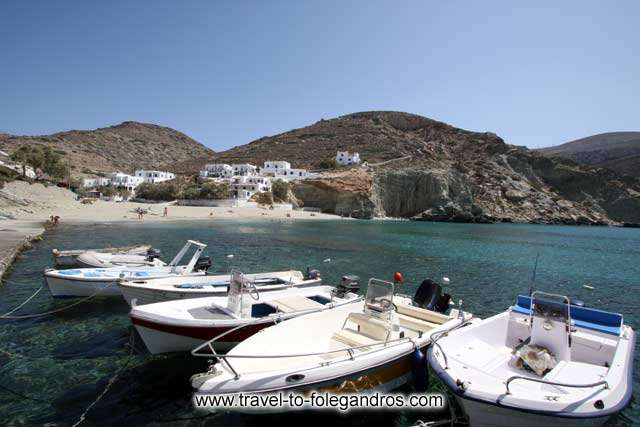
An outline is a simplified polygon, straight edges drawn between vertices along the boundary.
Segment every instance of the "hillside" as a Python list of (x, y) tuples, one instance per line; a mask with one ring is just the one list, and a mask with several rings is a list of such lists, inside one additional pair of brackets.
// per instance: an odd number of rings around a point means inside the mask
[(200, 162), (213, 156), (214, 152), (186, 135), (170, 128), (135, 122), (124, 122), (118, 125), (86, 131), (82, 130), (74, 130), (41, 136), (19, 136), (0, 134), (0, 149), (10, 153), (22, 144), (41, 144), (50, 146), (64, 155), (71, 165), (73, 176), (89, 175), (117, 171), (132, 173), (135, 168), (159, 168), (178, 173), (184, 172), (181, 166), (195, 161)]
[[(309, 126), (258, 140), (220, 153), (216, 157), (216, 161), (261, 163), (266, 160), (286, 159), (296, 166), (313, 168), (320, 159), (334, 157), (337, 150), (358, 151), (370, 165), (361, 171), (340, 171), (298, 184), (294, 190), (307, 206), (317, 206), (328, 212), (365, 217), (381, 216), (412, 217), (429, 220), (444, 220), (474, 222), (510, 221), (519, 222), (583, 224), (606, 224), (624, 222), (640, 223), (640, 184), (630, 178), (623, 178), (611, 172), (583, 166), (558, 158), (550, 158), (538, 152), (507, 144), (496, 134), (466, 131), (428, 118), (402, 112), (362, 112), (317, 122)], [(375, 163), (401, 158), (383, 165)]]
[(591, 136), (566, 143), (561, 145), (540, 149), (545, 155), (564, 157), (581, 164), (608, 168), (620, 174), (640, 177), (640, 132), (610, 132)]

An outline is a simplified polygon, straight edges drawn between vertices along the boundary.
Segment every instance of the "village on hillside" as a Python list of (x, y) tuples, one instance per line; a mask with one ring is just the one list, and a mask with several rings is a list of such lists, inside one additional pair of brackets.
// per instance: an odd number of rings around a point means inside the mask
[[(259, 193), (272, 192), (272, 182), (279, 180), (287, 182), (303, 180), (317, 176), (319, 173), (300, 168), (293, 168), (289, 162), (282, 160), (276, 161), (267, 161), (260, 167), (247, 163), (216, 163), (206, 164), (199, 174), (199, 182), (208, 182), (222, 184), (228, 189), (227, 199), (248, 200)], [(82, 182), (82, 188), (97, 197), (101, 197), (100, 189), (111, 188), (122, 192), (124, 196), (119, 193), (113, 196), (113, 200), (120, 201), (135, 196), (137, 188), (144, 183), (151, 184), (157, 184), (173, 180), (177, 177), (174, 173), (166, 171), (141, 169), (135, 171), (133, 175), (120, 172), (114, 172), (106, 176), (91, 178), (85, 178)], [(339, 166), (346, 166), (359, 165), (361, 161), (358, 152), (338, 151), (335, 157), (335, 164)]]

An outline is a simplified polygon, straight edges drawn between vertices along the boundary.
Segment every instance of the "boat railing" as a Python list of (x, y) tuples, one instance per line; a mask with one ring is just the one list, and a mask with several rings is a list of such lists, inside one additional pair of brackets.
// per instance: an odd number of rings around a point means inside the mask
[[(250, 323), (244, 324), (227, 331), (200, 345), (191, 351), (192, 356), (201, 357), (216, 358), (220, 360), (231, 370), (236, 380), (241, 376), (238, 373), (229, 362), (228, 358), (249, 359), (269, 359), (326, 356), (338, 353), (347, 353), (350, 360), (355, 360), (354, 350), (368, 349), (366, 355), (389, 348), (389, 346), (408, 342), (412, 342), (416, 345), (413, 337), (404, 336), (396, 339), (375, 342), (368, 344), (321, 352), (285, 354), (263, 355), (221, 355), (216, 352), (212, 344), (217, 340), (229, 334), (242, 328), (259, 322), (260, 318), (255, 321)], [(432, 340), (434, 335), (451, 331), (463, 324), (459, 324), (445, 330), (433, 332), (428, 339)], [(320, 312), (331, 307), (323, 307), (317, 309), (305, 310), (305, 312)], [(207, 346), (211, 354), (198, 352)], [(362, 295), (354, 301), (363, 300)], [(326, 364), (331, 363), (327, 360)]]
[(469, 324), (471, 320), (470, 318), (464, 319), (464, 312), (461, 311), (461, 323), (458, 324), (448, 329), (437, 331), (431, 334), (431, 343), (433, 346), (438, 348), (444, 360), (444, 369), (447, 370), (448, 368), (448, 359), (445, 352), (441, 346), (438, 342), (438, 340), (448, 335), (448, 333), (465, 326)]
[(546, 380), (542, 379), (534, 378), (523, 376), (516, 375), (511, 377), (505, 382), (506, 390), (507, 395), (511, 394), (509, 386), (511, 382), (518, 380), (523, 380), (550, 385), (563, 387), (574, 388), (591, 388), (599, 386), (604, 385), (604, 390), (609, 388), (608, 382), (604, 380), (598, 382), (587, 384), (572, 384), (556, 382)]
[[(246, 327), (265, 322), (265, 318), (257, 318), (252, 321), (241, 324), (220, 334), (198, 346), (191, 351), (191, 354), (196, 357), (213, 357), (222, 360), (234, 373), (238, 378), (238, 375), (231, 365), (225, 359), (232, 356), (221, 355), (216, 352), (214, 348), (213, 343), (227, 335)], [(294, 313), (296, 316), (309, 314), (322, 311), (336, 307), (338, 304), (331, 303), (322, 307), (314, 308), (298, 311)], [(284, 319), (291, 317), (292, 313), (280, 313), (276, 316), (273, 316), (268, 319), (274, 321), (272, 322), (278, 323)], [(364, 296), (359, 296), (348, 302), (355, 302), (364, 300)], [(209, 348), (210, 353), (200, 353), (200, 351), (205, 348)]]

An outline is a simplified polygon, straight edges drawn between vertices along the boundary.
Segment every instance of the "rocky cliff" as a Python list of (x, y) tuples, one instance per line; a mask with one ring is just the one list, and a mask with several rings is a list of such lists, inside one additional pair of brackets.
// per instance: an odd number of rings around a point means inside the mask
[[(341, 129), (350, 129), (354, 133), (371, 133), (378, 129), (395, 137), (389, 144), (398, 146), (396, 151), (402, 158), (377, 164), (371, 161), (366, 167), (321, 174), (319, 178), (305, 181), (296, 185), (294, 192), (308, 206), (317, 206), (328, 212), (367, 218), (378, 216), (409, 217), (418, 219), (475, 222), (491, 222), (498, 221), (540, 223), (597, 224), (640, 223), (640, 183), (636, 179), (618, 176), (611, 171), (581, 166), (569, 160), (550, 158), (525, 148), (508, 145), (495, 134), (464, 131), (439, 122), (406, 113), (384, 112), (369, 112), (340, 117)], [(376, 160), (389, 160), (386, 154), (377, 158), (369, 153), (368, 158)], [(358, 144), (345, 145), (340, 148), (358, 150)], [(313, 125), (307, 128), (307, 134), (313, 133)]]

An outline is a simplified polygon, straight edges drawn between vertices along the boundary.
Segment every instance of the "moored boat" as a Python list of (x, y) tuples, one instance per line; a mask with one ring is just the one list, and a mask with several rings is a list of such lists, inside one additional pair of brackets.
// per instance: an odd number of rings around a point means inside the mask
[[(73, 297), (98, 295), (103, 296), (120, 296), (121, 294), (117, 286), (117, 280), (125, 278), (133, 278), (144, 279), (179, 276), (204, 275), (211, 262), (209, 258), (200, 256), (207, 245), (190, 239), (167, 266), (125, 267), (99, 268), (84, 268), (61, 270), (47, 269), (44, 274), (46, 286), (54, 297), (64, 297), (69, 296)], [(179, 264), (191, 248), (196, 248), (189, 262), (185, 265)]]
[[(141, 277), (127, 277), (118, 281), (118, 288), (129, 305), (141, 305), (180, 299), (201, 298), (225, 295), (230, 284), (231, 274), (224, 274), (220, 275), (194, 276), (173, 276), (162, 278), (148, 279)], [(322, 283), (318, 272), (313, 270), (311, 274), (305, 277), (301, 271), (291, 270), (287, 271), (246, 274), (243, 276), (261, 291), (281, 290), (290, 287), (316, 286)]]
[(115, 254), (90, 250), (78, 255), (76, 262), (80, 268), (102, 268), (125, 267), (158, 267), (167, 265), (160, 258), (160, 251), (156, 249), (150, 248), (143, 254)]
[(212, 351), (219, 361), (206, 372), (192, 376), (192, 385), (196, 390), (194, 396), (216, 394), (262, 393), (289, 390), (315, 390), (334, 393), (366, 391), (388, 391), (401, 386), (412, 379), (412, 366), (420, 361), (426, 373), (425, 349), (433, 336), (466, 322), (471, 316), (455, 309), (448, 315), (429, 309), (437, 306), (442, 311), (449, 306), (438, 292), (423, 289), (434, 283), (425, 281), (416, 294), (416, 302), (409, 296), (393, 295), (394, 283), (371, 279), (363, 301), (295, 318), (263, 330), (240, 343), (225, 355), (216, 354), (214, 346), (216, 338), (191, 351), (196, 356), (204, 350)]
[(217, 336), (226, 334), (215, 342), (215, 351), (226, 351), (255, 333), (276, 323), (310, 313), (322, 311), (360, 300), (352, 283), (341, 287), (321, 286), (316, 280), (316, 285), (307, 287), (288, 286), (280, 290), (265, 291), (247, 276), (234, 272), (231, 276), (228, 295), (205, 298), (182, 299), (132, 307), (130, 314), (131, 321), (151, 353), (190, 351), (198, 345)]
[(138, 246), (133, 246), (114, 248), (92, 249), (70, 250), (65, 250), (53, 249), (52, 254), (55, 264), (60, 267), (73, 267), (78, 266), (78, 257), (88, 251), (104, 254), (121, 255), (138, 255), (142, 256), (146, 255), (151, 246), (149, 245), (140, 245)]
[(589, 308), (573, 303), (568, 297), (535, 291), (531, 296), (518, 296), (516, 303), (507, 311), (483, 320), (475, 319), (467, 326), (452, 332), (438, 341), (428, 352), (429, 365), (452, 391), (469, 417), (472, 426), (601, 425), (612, 415), (622, 410), (631, 399), (635, 337), (635, 333), (624, 321), (620, 314)]

